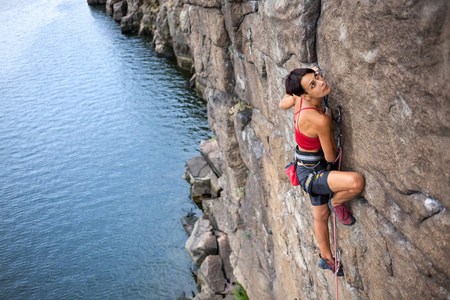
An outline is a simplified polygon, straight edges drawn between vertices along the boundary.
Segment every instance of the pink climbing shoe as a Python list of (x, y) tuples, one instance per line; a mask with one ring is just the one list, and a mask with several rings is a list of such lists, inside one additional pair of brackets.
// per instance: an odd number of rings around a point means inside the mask
[(355, 223), (355, 219), (352, 215), (351, 211), (347, 209), (344, 205), (332, 206), (331, 203), (331, 198), (328, 202), (328, 205), (331, 211), (334, 212), (341, 223), (347, 226), (351, 226)]

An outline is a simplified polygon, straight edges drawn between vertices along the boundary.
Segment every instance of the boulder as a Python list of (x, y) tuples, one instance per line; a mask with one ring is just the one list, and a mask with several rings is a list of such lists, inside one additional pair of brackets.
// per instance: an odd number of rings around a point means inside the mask
[(138, 34), (147, 36), (152, 34), (153, 30), (152, 30), (154, 22), (153, 21), (151, 10), (148, 7), (144, 12), (144, 14), (141, 20), (139, 27)]
[(199, 218), (195, 224), (194, 228), (191, 235), (186, 242), (185, 248), (188, 253), (196, 265), (200, 266), (207, 256), (212, 255), (217, 255), (217, 242), (215, 237), (212, 232), (212, 227), (209, 220), (206, 215), (202, 214)]
[(222, 269), (222, 261), (219, 255), (210, 255), (204, 260), (199, 269), (198, 274), (198, 279), (202, 286), (202, 290), (211, 291), (215, 293), (224, 291), (226, 285), (226, 281)]
[(240, 208), (238, 203), (234, 203), (236, 202), (227, 194), (222, 193), (218, 199), (206, 199), (202, 200), (202, 206), (205, 212), (209, 217), (214, 227), (219, 229), (227, 234), (231, 234), (236, 231), (238, 227), (242, 226), (242, 220), (239, 215)]
[(121, 20), (127, 13), (128, 6), (127, 1), (122, 1), (118, 2), (113, 5), (113, 17), (116, 21), (120, 22)]
[(138, 32), (140, 28), (141, 21), (144, 15), (144, 7), (140, 7), (137, 11), (130, 12), (125, 16), (121, 19), (120, 25), (121, 27), (121, 31), (124, 33), (134, 32)]
[(217, 177), (208, 163), (204, 157), (194, 157), (187, 162), (185, 166), (185, 173), (183, 177), (186, 180), (191, 184), (191, 198), (196, 199), (210, 197), (218, 197), (221, 189), (219, 182)]
[(168, 17), (170, 8), (169, 9), (169, 4), (164, 4), (160, 8), (157, 14), (156, 21), (156, 28), (153, 39), (153, 43), (157, 54), (163, 56), (168, 57), (172, 57), (174, 54), (173, 49), (173, 45), (172, 36), (170, 32)]
[(215, 233), (215, 235), (219, 237), (217, 238), (218, 246), (218, 253), (222, 261), (225, 277), (229, 280), (234, 277), (233, 276), (233, 269), (231, 265), (230, 258), (230, 256), (232, 252), (229, 242), (228, 236), (226, 234), (220, 233)]
[(204, 157), (193, 157), (186, 162), (185, 167), (184, 174), (183, 178), (192, 184), (193, 181), (200, 178), (205, 178), (209, 172), (210, 167), (208, 163)]
[(114, 5), (117, 3), (125, 1), (123, 0), (107, 0), (105, 6), (107, 15), (113, 16), (114, 10)]
[(168, 24), (172, 41), (172, 47), (177, 60), (178, 65), (183, 69), (194, 73), (193, 64), (192, 52), (189, 44), (190, 24), (188, 14), (188, 9), (185, 8), (182, 1), (178, 1), (178, 5), (175, 1), (175, 6), (171, 6), (171, 8), (168, 12), (167, 16)]
[(105, 5), (107, 0), (88, 0), (87, 3), (88, 1), (88, 5)]

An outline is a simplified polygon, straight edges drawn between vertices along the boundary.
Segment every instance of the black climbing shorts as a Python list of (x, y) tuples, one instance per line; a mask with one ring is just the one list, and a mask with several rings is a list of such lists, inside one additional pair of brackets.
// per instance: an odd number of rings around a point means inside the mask
[[(331, 193), (333, 193), (328, 184), (327, 181), (328, 176), (331, 171), (325, 171), (327, 163), (324, 159), (322, 162), (313, 169), (318, 173), (312, 180), (311, 184), (310, 199), (313, 206), (318, 206), (322, 205), (327, 204)], [(306, 191), (305, 184), (308, 176), (312, 170), (308, 168), (297, 163), (297, 176), (301, 187)]]

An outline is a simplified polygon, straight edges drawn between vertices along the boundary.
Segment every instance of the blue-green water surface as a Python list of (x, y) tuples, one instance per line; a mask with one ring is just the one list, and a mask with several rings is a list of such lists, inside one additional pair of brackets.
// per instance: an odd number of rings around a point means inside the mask
[(189, 200), (189, 186), (182, 178), (185, 161), (198, 154), (199, 142), (210, 135), (207, 122), (205, 105), (188, 83), (188, 75), (182, 73), (171, 60), (156, 57), (149, 39), (121, 34), (119, 25), (102, 11), (88, 6), (85, 0), (17, 0), (3, 3), (0, 12), (0, 280), (0, 299), (175, 299), (196, 289), (190, 270), (193, 264), (183, 247), (187, 238), (179, 219), (196, 206)]

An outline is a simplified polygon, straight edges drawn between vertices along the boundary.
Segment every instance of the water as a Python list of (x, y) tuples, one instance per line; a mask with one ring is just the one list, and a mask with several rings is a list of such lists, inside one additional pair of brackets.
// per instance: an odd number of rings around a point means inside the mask
[(184, 291), (188, 295), (196, 288), (190, 270), (193, 264), (183, 247), (187, 238), (179, 219), (196, 206), (189, 199), (189, 186), (182, 178), (185, 161), (197, 155), (200, 141), (209, 137), (205, 105), (188, 84), (188, 76), (177, 69), (173, 61), (156, 57), (149, 39), (122, 35), (118, 24), (100, 10), (89, 7), (85, 0), (20, 0), (3, 3), (0, 12), (0, 181), (0, 299), (177, 299)]

